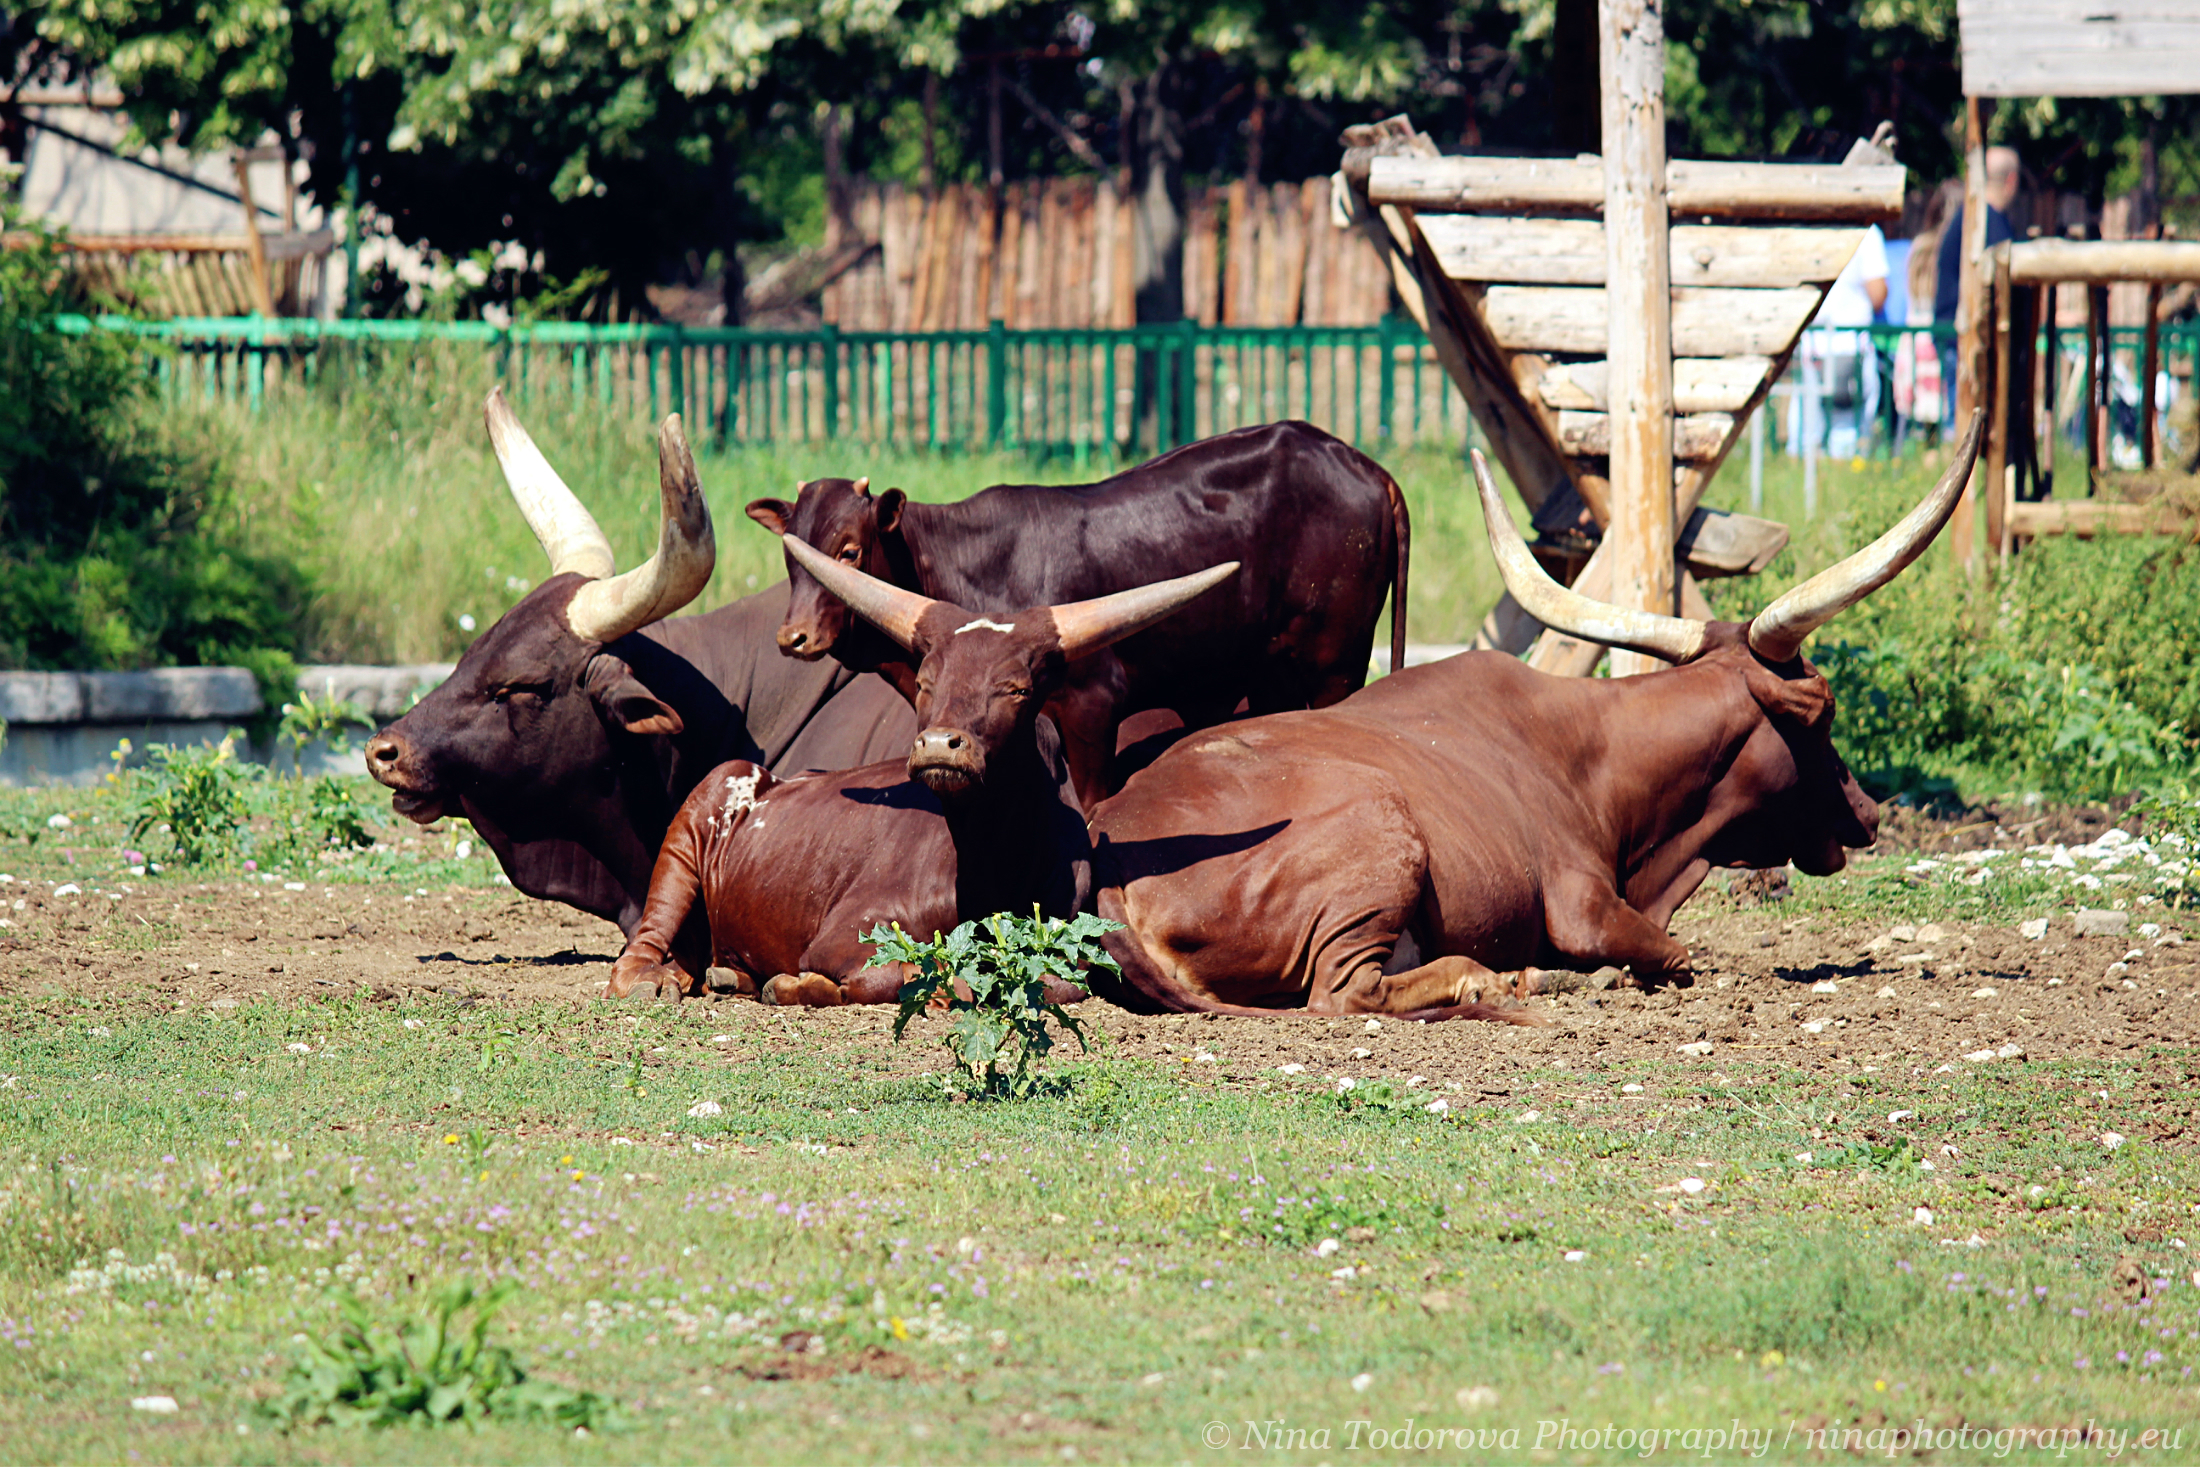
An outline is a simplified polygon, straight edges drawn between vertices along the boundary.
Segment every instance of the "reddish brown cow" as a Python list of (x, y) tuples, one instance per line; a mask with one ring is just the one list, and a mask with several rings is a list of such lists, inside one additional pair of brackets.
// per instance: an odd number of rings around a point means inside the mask
[(1070, 666), (1184, 607), (1237, 572), (1235, 563), (1091, 601), (1026, 610), (1002, 621), (881, 583), (788, 537), (788, 548), (821, 582), (918, 659), (915, 705), (920, 728), (906, 760), (779, 780), (747, 760), (723, 764), (704, 779), (676, 816), (657, 860), (642, 917), (614, 969), (609, 991), (616, 998), (644, 986), (694, 993), (700, 976), (675, 948), (675, 936), (700, 900), (717, 965), (738, 971), (737, 987), (776, 1003), (891, 1002), (906, 976), (894, 968), (866, 969), (872, 950), (858, 936), (883, 921), (926, 936), (994, 912), (1041, 910), (1064, 918), (1083, 908), (1089, 895), (1089, 845), (1055, 731), (1039, 712)]
[[(1393, 665), (1402, 664), (1409, 528), (1406, 506), (1394, 480), (1370, 458), (1308, 423), (1285, 422), (1231, 431), (1181, 448), (1098, 483), (1074, 486), (1001, 485), (952, 504), (909, 503), (898, 489), (871, 496), (867, 480), (824, 479), (798, 486), (797, 500), (759, 499), (747, 507), (756, 521), (906, 590), (989, 613), (1095, 598), (1232, 559), (1244, 566), (1229, 588), (1072, 671), (1046, 710), (1063, 732), (1077, 788), (1088, 808), (1116, 786), (1117, 734), (1127, 718), (1144, 710), (1169, 710), (1192, 729), (1228, 719), (1242, 705), (1255, 714), (1334, 704), (1363, 684), (1386, 591), (1391, 595)], [(907, 682), (906, 655), (856, 620), (789, 555), (792, 600), (778, 639), (789, 655), (810, 659), (830, 655), (849, 667)]]
[(1092, 821), (1098, 912), (1127, 926), (1107, 938), (1136, 1004), (1170, 1010), (1372, 1012), (1422, 1018), (1523, 1018), (1481, 1001), (1524, 989), (1530, 966), (1629, 965), (1641, 983), (1687, 982), (1690, 955), (1665, 927), (1713, 865), (1833, 872), (1876, 836), (1877, 808), (1852, 779), (1830, 740), (1835, 703), (1823, 677), (1798, 654), (1809, 632), (1900, 572), (1936, 534), (1963, 490), (1981, 433), (1976, 418), (1962, 450), (1929, 498), (1873, 546), (1781, 597), (1748, 624), (1704, 623), (1608, 607), (1550, 582), (1522, 544), (1477, 453), (1475, 467), (1492, 545), (1511, 593), (1547, 627), (1676, 662), (1672, 669), (1619, 681), (1551, 678), (1499, 653), (1469, 653), (1388, 677), (1334, 708), (1249, 720), (1183, 740), (1099, 807)]

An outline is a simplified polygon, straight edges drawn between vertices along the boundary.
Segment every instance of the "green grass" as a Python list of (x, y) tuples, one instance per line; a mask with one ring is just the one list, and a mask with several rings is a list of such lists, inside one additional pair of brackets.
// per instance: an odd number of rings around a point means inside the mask
[[(1679, 1430), (1856, 1422), (2141, 1428), (2191, 1421), (2200, 1293), (2180, 1276), (2138, 1308), (2112, 1295), (2107, 1267), (2135, 1217), (2177, 1228), (2200, 1177), (2192, 1154), (2136, 1140), (2105, 1156), (2089, 1138), (2140, 1099), (2134, 1066), (2066, 1063), (1950, 1077), (1585, 1065), (1509, 1075), (1541, 1109), (1453, 1094), (1451, 1111), (1342, 1106), (1326, 1084), (1103, 1058), (1060, 1067), (1062, 1094), (1013, 1104), (953, 1104), (880, 1035), (828, 1054), (816, 1021), (741, 1005), (656, 1011), (354, 1002), (171, 1012), (46, 994), (0, 1005), (0, 1333), (0, 1424), (16, 1460), (639, 1460), (1185, 1460), (1213, 1421), (1236, 1443), (1261, 1422), (1332, 1434), (1403, 1424), (1517, 1432), (1516, 1461), (1547, 1422)], [(630, 1429), (583, 1444), (544, 1427), (491, 1426), (474, 1435), (320, 1431), (274, 1440), (252, 1410), (352, 1288), (393, 1321), (457, 1276), (519, 1281), (496, 1335), (532, 1373), (614, 1397)], [(1898, 1107), (1960, 1151), (1928, 1173), (1913, 1152), (1862, 1138), (1871, 1114)], [(133, 1413), (130, 1399), (158, 1393), (182, 1404), (172, 1418)], [(2065, 1126), (2046, 1120), (2096, 1088), (2111, 1096)], [(1984, 1251), (1942, 1246), (1977, 1229), (1997, 1236)], [(793, 1331), (820, 1337), (816, 1356), (782, 1348)]]

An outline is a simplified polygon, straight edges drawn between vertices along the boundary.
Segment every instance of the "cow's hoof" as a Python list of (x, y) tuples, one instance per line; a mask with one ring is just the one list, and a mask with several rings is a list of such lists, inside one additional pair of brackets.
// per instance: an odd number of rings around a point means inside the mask
[(721, 966), (713, 966), (706, 971), (706, 985), (709, 992), (723, 994), (728, 993), (742, 996), (755, 997), (759, 992), (759, 986), (754, 976), (743, 970)]
[(835, 980), (814, 971), (798, 974), (778, 974), (764, 984), (759, 995), (763, 1002), (778, 1006), (808, 1006), (817, 1007), (840, 1006), (845, 1002), (840, 986)]

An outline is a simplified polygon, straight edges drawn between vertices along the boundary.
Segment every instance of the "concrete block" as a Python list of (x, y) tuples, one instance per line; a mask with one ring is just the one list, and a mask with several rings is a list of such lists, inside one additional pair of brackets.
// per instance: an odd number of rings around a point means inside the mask
[(78, 674), (71, 672), (0, 671), (0, 720), (11, 726), (76, 723), (83, 721), (83, 691)]
[(401, 716), (413, 701), (415, 692), (424, 694), (447, 679), (456, 664), (437, 664), (398, 666), (338, 664), (302, 666), (299, 671), (299, 690), (319, 701), (330, 697), (352, 704), (381, 724)]
[(256, 681), (250, 670), (231, 667), (157, 669), (143, 672), (79, 674), (84, 690), (82, 721), (92, 723), (183, 722), (243, 718), (259, 713), (262, 705)]

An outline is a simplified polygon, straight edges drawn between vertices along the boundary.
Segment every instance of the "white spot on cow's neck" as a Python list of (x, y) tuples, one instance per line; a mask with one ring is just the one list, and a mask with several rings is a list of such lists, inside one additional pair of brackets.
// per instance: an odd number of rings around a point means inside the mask
[(725, 782), (726, 796), (716, 822), (723, 828), (730, 828), (744, 813), (763, 809), (766, 802), (757, 799), (757, 791), (762, 777), (761, 772), (752, 772), (745, 775), (729, 777)]
[(974, 630), (985, 630), (1003, 633), (1010, 633), (1014, 627), (995, 622), (985, 617), (981, 616), (957, 629), (954, 635), (959, 635)]

